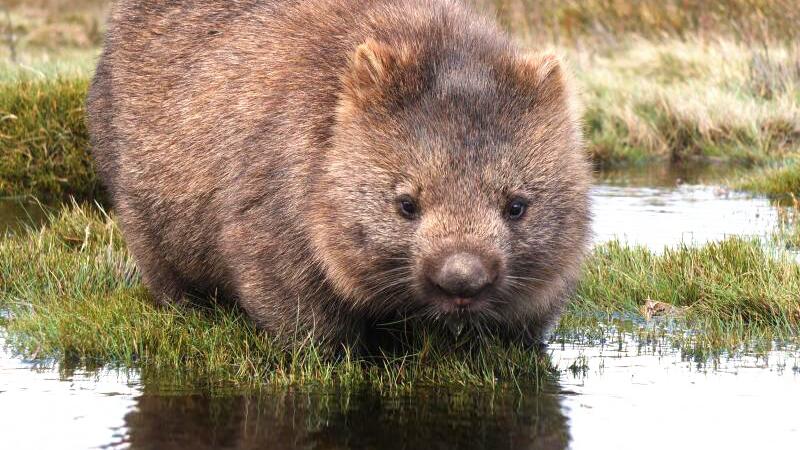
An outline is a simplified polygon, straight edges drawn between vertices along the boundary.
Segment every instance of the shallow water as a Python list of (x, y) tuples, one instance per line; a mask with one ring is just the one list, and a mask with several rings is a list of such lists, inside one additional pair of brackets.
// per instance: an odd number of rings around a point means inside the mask
[(142, 383), (135, 372), (121, 373), (106, 370), (94, 373), (36, 369), (35, 365), (0, 352), (0, 419), (3, 448), (16, 449), (28, 448), (243, 449), (268, 448), (482, 448), (573, 449), (618, 448), (792, 448), (800, 438), (796, 409), (800, 399), (800, 355), (794, 347), (699, 362), (665, 343), (644, 343), (629, 333), (603, 342), (572, 339), (551, 344), (551, 357), (560, 374), (540, 392), (524, 388), (519, 390), (417, 389), (408, 393), (391, 395), (370, 390), (346, 391), (294, 390), (256, 393), (226, 392), (208, 393), (165, 389)]
[(37, 203), (24, 199), (4, 198), (0, 198), (0, 236), (9, 231), (17, 230), (27, 225), (38, 225), (44, 222), (46, 216), (44, 207)]
[(729, 236), (744, 236), (770, 238), (780, 224), (779, 209), (766, 198), (734, 191), (712, 184), (728, 174), (724, 169), (711, 167), (704, 170), (681, 170), (660, 167), (646, 168), (636, 171), (604, 172), (597, 176), (598, 182), (592, 192), (594, 220), (595, 243), (601, 243), (616, 238), (632, 245), (642, 245), (659, 252), (666, 246), (675, 246), (680, 244), (697, 245), (721, 240)]
[(745, 236), (769, 238), (780, 222), (777, 210), (768, 200), (711, 186), (684, 184), (667, 188), (659, 187), (622, 186), (606, 184), (594, 187), (593, 196), (595, 243), (601, 243), (615, 238), (633, 245), (643, 245), (655, 251), (680, 244), (697, 245), (720, 240), (730, 236)]

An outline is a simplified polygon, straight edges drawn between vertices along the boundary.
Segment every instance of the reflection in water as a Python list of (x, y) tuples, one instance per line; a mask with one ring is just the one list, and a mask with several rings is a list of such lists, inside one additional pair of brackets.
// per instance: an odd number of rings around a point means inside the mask
[(220, 449), (459, 448), (584, 449), (607, 448), (789, 448), (800, 439), (796, 408), (800, 401), (800, 350), (774, 343), (772, 350), (742, 351), (734, 355), (707, 358), (693, 351), (685, 353), (666, 339), (660, 340), (637, 333), (637, 323), (622, 328), (600, 323), (596, 328), (606, 330), (601, 336), (563, 335), (555, 338), (550, 348), (552, 361), (560, 371), (559, 382), (546, 386), (543, 393), (524, 387), (509, 390), (420, 388), (395, 395), (372, 390), (288, 390), (253, 393), (166, 391), (154, 383), (141, 384), (136, 373), (35, 371), (33, 367), (0, 350), (0, 448), (27, 449), (53, 448)]
[(600, 243), (616, 238), (628, 243), (643, 245), (660, 252), (666, 246), (672, 247), (682, 243), (698, 245), (732, 236), (752, 236), (769, 238), (772, 232), (778, 230), (779, 218), (778, 210), (765, 199), (752, 197), (745, 194), (724, 191), (719, 188), (697, 185), (682, 185), (672, 188), (649, 188), (602, 185), (594, 188), (593, 197), (595, 242)]
[[(744, 350), (737, 354), (707, 360), (694, 354), (685, 354), (665, 340), (646, 343), (626, 333), (606, 341), (581, 342), (569, 341), (553, 347), (553, 362), (560, 368), (579, 366), (581, 370), (564, 372), (561, 377), (561, 388), (575, 393), (563, 398), (565, 413), (569, 418), (572, 450), (613, 448), (619, 450), (695, 448), (702, 449), (796, 449), (800, 440), (800, 422), (796, 410), (800, 402), (800, 348), (773, 342), (772, 349), (763, 353)], [(609, 335), (614, 336), (613, 328), (609, 328)]]
[(616, 186), (637, 187), (673, 188), (682, 184), (716, 186), (723, 184), (725, 180), (737, 178), (741, 172), (739, 168), (728, 165), (698, 164), (681, 165), (669, 164), (655, 164), (635, 167), (609, 168), (601, 170), (595, 174), (595, 180), (598, 184)]
[(89, 449), (117, 442), (124, 433), (123, 417), (135, 404), (134, 396), (138, 394), (136, 377), (110, 370), (104, 370), (97, 372), (38, 369), (36, 365), (15, 358), (5, 351), (5, 341), (0, 327), (0, 449)]
[[(765, 355), (738, 354), (710, 365), (686, 357), (670, 344), (642, 343), (626, 335), (609, 334), (622, 338), (586, 342), (571, 336), (551, 346), (553, 363), (561, 370), (560, 380), (541, 393), (526, 389), (492, 392), (484, 390), (417, 389), (404, 394), (389, 395), (374, 391), (290, 391), (251, 393), (163, 392), (155, 383), (142, 385), (136, 373), (39, 370), (4, 351), (0, 323), (0, 448), (131, 448), (135, 449), (376, 448), (575, 448), (776, 448), (800, 441), (800, 422), (795, 411), (800, 402), (800, 353), (797, 348), (771, 351)], [(763, 235), (774, 230), (779, 218), (767, 200), (704, 185), (726, 174), (647, 167), (641, 171), (607, 172), (600, 174), (593, 195), (597, 242), (617, 237), (658, 250), (680, 242), (697, 243), (720, 239), (730, 234)], [(18, 203), (0, 201), (0, 233), (28, 215)], [(33, 221), (41, 220), (41, 209), (27, 208)]]
[(568, 440), (566, 420), (556, 394), (534, 394), (522, 395), (516, 392), (504, 392), (432, 390), (416, 390), (406, 395), (382, 395), (374, 391), (313, 393), (290, 391), (279, 394), (214, 396), (203, 394), (189, 396), (147, 395), (140, 397), (136, 409), (125, 417), (128, 428), (127, 443), (138, 449), (211, 449), (302, 448), (325, 449), (350, 448), (408, 449), (493, 448), (536, 449), (565, 449)]

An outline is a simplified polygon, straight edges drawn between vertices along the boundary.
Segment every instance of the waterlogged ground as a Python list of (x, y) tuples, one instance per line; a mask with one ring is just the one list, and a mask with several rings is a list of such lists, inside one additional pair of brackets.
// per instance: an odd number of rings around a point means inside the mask
[(769, 342), (769, 350), (746, 350), (703, 359), (687, 349), (671, 346), (669, 339), (643, 340), (626, 333), (602, 340), (568, 340), (560, 345), (552, 345), (553, 361), (558, 367), (569, 368), (560, 376), (560, 407), (568, 419), (572, 448), (607, 448), (611, 449), (670, 448), (768, 449), (795, 448), (800, 439), (800, 423), (796, 408), (800, 400), (800, 348), (793, 344)]
[[(302, 390), (254, 392), (196, 392), (141, 379), (139, 372), (106, 368), (96, 371), (66, 367), (50, 361), (24, 361), (9, 352), (0, 329), (0, 448), (134, 448), (138, 449), (229, 448), (546, 448), (793, 448), (800, 438), (797, 407), (800, 403), (800, 350), (794, 343), (764, 342), (729, 353), (710, 355), (683, 343), (687, 330), (656, 331), (652, 324), (626, 322), (624, 329), (603, 321), (590, 329), (556, 335), (548, 351), (557, 373), (541, 392), (530, 386), (496, 390), (442, 390), (422, 388), (400, 394), (367, 390)], [(713, 168), (702, 171), (684, 172), (661, 169), (602, 173), (593, 193), (597, 243), (614, 237), (658, 250), (681, 243), (698, 244), (732, 235), (770, 236), (781, 220), (779, 210), (766, 199), (720, 189), (713, 184), (727, 174), (723, 169)], [(42, 219), (40, 206), (0, 201), (0, 227), (6, 230), (18, 229), (20, 219), (32, 224)]]

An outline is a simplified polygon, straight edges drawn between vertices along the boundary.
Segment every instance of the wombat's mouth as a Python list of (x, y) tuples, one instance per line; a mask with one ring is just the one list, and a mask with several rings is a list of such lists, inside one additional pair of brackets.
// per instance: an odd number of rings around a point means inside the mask
[(472, 297), (445, 297), (443, 298), (438, 298), (435, 300), (440, 310), (446, 314), (458, 314), (478, 312), (486, 308), (488, 303), (485, 299)]
[(488, 288), (472, 296), (454, 295), (449, 294), (434, 286), (427, 285), (424, 290), (422, 297), (423, 302), (436, 309), (437, 313), (443, 317), (454, 316), (463, 317), (478, 316), (493, 311), (501, 302), (497, 297), (497, 293), (494, 288)]

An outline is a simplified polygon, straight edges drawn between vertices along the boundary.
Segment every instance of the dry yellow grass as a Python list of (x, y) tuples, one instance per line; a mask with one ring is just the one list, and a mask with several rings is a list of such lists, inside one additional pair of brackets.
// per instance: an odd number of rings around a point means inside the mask
[(657, 42), (636, 38), (623, 46), (603, 49), (562, 49), (573, 65), (581, 84), (587, 108), (586, 118), (593, 156), (600, 164), (659, 158), (682, 162), (695, 158), (729, 160), (752, 164), (782, 157), (800, 151), (800, 51), (796, 48), (776, 44), (767, 51), (725, 39), (703, 40), (697, 38), (686, 40), (671, 39)]

